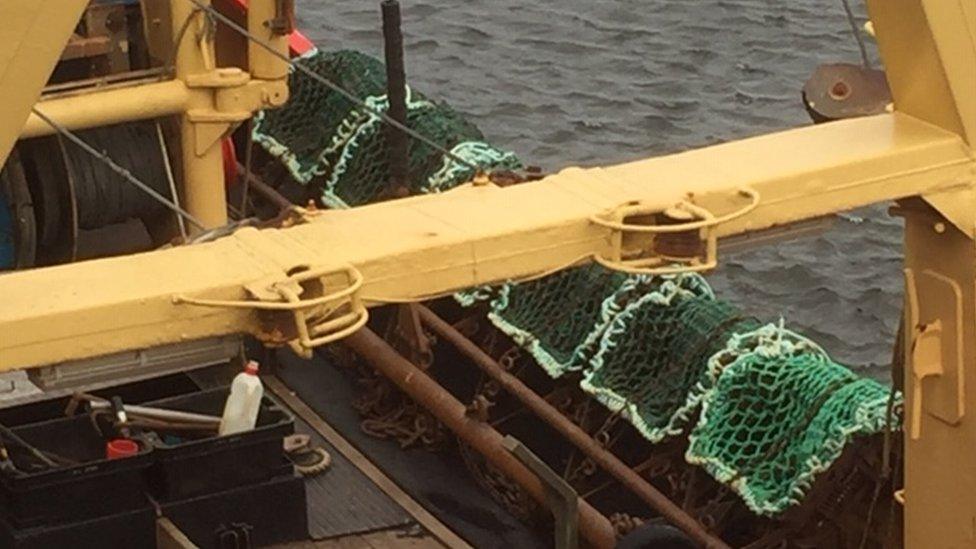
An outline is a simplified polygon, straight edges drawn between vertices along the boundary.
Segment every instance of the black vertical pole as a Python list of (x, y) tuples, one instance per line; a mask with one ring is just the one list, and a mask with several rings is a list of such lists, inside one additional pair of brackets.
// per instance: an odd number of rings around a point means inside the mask
[[(397, 122), (407, 125), (406, 89), (403, 44), (401, 24), (400, 6), (398, 0), (383, 0), (381, 6), (383, 25), (385, 59), (387, 79), (387, 95), (389, 100), (388, 115)], [(386, 130), (386, 138), (390, 171), (390, 182), (391, 195), (395, 197), (405, 196), (409, 193), (407, 185), (408, 165), (408, 136), (400, 130), (388, 124)]]

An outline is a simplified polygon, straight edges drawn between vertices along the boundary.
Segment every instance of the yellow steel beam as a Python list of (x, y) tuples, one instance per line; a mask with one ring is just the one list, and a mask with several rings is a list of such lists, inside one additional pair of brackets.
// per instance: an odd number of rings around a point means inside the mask
[[(202, 222), (206, 228), (219, 227), (227, 222), (226, 202), (221, 148), (218, 143), (240, 120), (228, 120), (220, 116), (211, 116), (215, 105), (213, 89), (220, 84), (210, 83), (194, 86), (189, 97), (188, 109), (180, 119), (183, 177), (183, 197), (187, 211)], [(174, 43), (176, 50), (174, 67), (176, 79), (187, 81), (198, 75), (215, 75), (216, 65), (216, 55), (213, 38), (214, 34), (206, 28), (210, 23), (206, 16), (187, 0), (171, 0), (170, 10)]]
[[(923, 195), (934, 211), (913, 200), (902, 205), (905, 217), (905, 260), (906, 300), (904, 329), (906, 422), (904, 484), (904, 538), (906, 547), (976, 547), (976, 390), (976, 245), (973, 240), (976, 204), (971, 187)], [(868, 0), (867, 2), (897, 112), (906, 113), (960, 136), (971, 150), (976, 150), (976, 0)]]
[[(39, 101), (36, 106), (44, 114), (70, 130), (77, 130), (132, 121), (149, 119), (183, 113), (188, 103), (190, 93), (183, 81), (173, 80), (162, 82), (144, 84)], [(31, 113), (23, 127), (20, 138), (29, 138), (56, 133), (54, 129), (35, 114)]]
[(976, 3), (966, 0), (866, 0), (896, 109), (961, 135), (970, 146), (976, 146), (976, 31)]
[[(970, 148), (976, 148), (976, 1), (920, 0), (866, 0), (896, 109), (960, 135)], [(969, 193), (948, 192), (924, 197), (927, 201), (966, 234), (972, 236), (976, 217), (976, 199)]]
[(623, 205), (636, 203), (660, 212), (685, 199), (721, 215), (743, 208), (747, 202), (738, 191), (748, 185), (761, 197), (759, 206), (746, 216), (717, 227), (721, 236), (751, 231), (893, 198), (972, 188), (974, 163), (970, 152), (956, 135), (903, 115), (893, 114), (816, 126), (609, 168), (570, 169), (536, 182), (502, 189), (493, 185), (468, 185), (443, 194), (408, 198), (349, 210), (320, 212), (311, 222), (285, 229), (244, 229), (215, 242), (143, 254), (0, 275), (0, 370), (29, 367), (218, 334), (248, 332), (279, 343), (296, 336), (284, 323), (267, 321), (274, 312), (258, 312), (251, 308), (206, 307), (185, 302), (189, 299), (243, 301), (251, 304), (275, 282), (298, 270), (353, 266), (365, 279), (357, 295), (369, 303), (418, 299), (476, 285), (533, 276), (611, 252), (614, 232), (593, 220)]
[(905, 220), (905, 389), (905, 461), (904, 466), (905, 546), (911, 548), (976, 547), (976, 390), (976, 260), (976, 248), (972, 239), (946, 222), (939, 214), (921, 204), (906, 203), (902, 209)]
[[(209, 228), (219, 227), (227, 222), (227, 209), (224, 185), (221, 139), (226, 136), (240, 123), (248, 119), (258, 110), (282, 105), (288, 98), (287, 63), (271, 57), (265, 50), (255, 53), (256, 47), (250, 46), (251, 58), (249, 62), (250, 74), (237, 68), (218, 68), (211, 20), (190, 0), (171, 0), (170, 9), (175, 48), (175, 77), (185, 83), (190, 92), (180, 126), (184, 183), (183, 191), (186, 210)], [(255, 0), (249, 3), (249, 29), (268, 41), (281, 52), (287, 52), (287, 36), (273, 35), (270, 24), (281, 4), (273, 0)], [(201, 0), (204, 5), (210, 5), (210, 0)]]
[(0, 68), (0, 153), (0, 166), (4, 162), (20, 135), (20, 131), (55, 67), (89, 0), (67, 0), (49, 1), (27, 0), (4, 0), (0, 5)]

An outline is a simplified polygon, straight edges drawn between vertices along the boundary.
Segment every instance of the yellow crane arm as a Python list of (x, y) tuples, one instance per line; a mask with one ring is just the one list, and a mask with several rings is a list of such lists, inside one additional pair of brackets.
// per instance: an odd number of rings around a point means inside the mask
[[(523, 279), (595, 259), (615, 269), (657, 271), (669, 269), (654, 250), (654, 239), (664, 231), (685, 230), (704, 239), (703, 256), (686, 262), (685, 269), (702, 270), (712, 266), (715, 239), (906, 196), (952, 194), (972, 202), (974, 159), (958, 135), (899, 113), (798, 129), (688, 152), (604, 168), (570, 168), (540, 181), (504, 188), (486, 182), (472, 184), (441, 194), (409, 198), (347, 210), (315, 212), (306, 216), (308, 222), (282, 229), (245, 228), (213, 242), (133, 255), (0, 275), (0, 370), (30, 367), (215, 335), (246, 332), (276, 345), (291, 342), (306, 349), (348, 334), (365, 321), (365, 306), (391, 301), (417, 300), (477, 285)], [(648, 224), (647, 218), (682, 210), (687, 220), (677, 227)], [(953, 220), (971, 236), (974, 225), (971, 217)]]

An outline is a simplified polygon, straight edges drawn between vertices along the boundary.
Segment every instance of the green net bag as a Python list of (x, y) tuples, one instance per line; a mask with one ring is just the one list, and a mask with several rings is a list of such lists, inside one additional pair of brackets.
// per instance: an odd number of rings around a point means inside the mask
[[(258, 112), (254, 119), (253, 140), (286, 167), (297, 182), (306, 184), (316, 176), (326, 175), (341, 145), (362, 121), (350, 116), (357, 106), (350, 100), (324, 86), (303, 72), (292, 69), (289, 77), (290, 99), (283, 108)], [(385, 71), (381, 62), (367, 55), (349, 50), (330, 52), (313, 50), (295, 61), (362, 99), (385, 95)]]
[(890, 389), (868, 379), (862, 379), (843, 366), (835, 363), (815, 344), (776, 325), (768, 325), (754, 331), (733, 336), (725, 349), (711, 358), (709, 367), (717, 381), (704, 397), (701, 418), (691, 434), (686, 460), (703, 466), (710, 474), (736, 491), (754, 512), (764, 515), (774, 515), (799, 502), (817, 475), (837, 459), (845, 446), (853, 437), (881, 432), (888, 426), (887, 409)]
[(586, 349), (613, 317), (617, 309), (626, 304), (627, 295), (634, 292), (643, 280), (605, 269), (596, 264), (563, 271), (541, 279), (503, 286), (493, 303), (489, 318), (494, 325), (511, 337), (513, 341), (528, 351), (551, 376), (558, 377), (569, 371), (581, 369), (586, 360)]
[[(359, 122), (355, 131), (344, 142), (326, 180), (323, 196), (324, 202), (333, 207), (345, 207), (369, 203), (381, 198), (389, 187), (390, 175), (386, 140), (387, 126), (377, 117), (368, 113), (363, 117), (361, 110), (354, 110), (351, 116)], [(522, 166), (513, 154), (503, 152), (481, 141), (484, 137), (476, 127), (447, 105), (430, 102), (412, 92), (408, 94), (407, 126), (443, 148), (453, 152), (462, 158), (486, 171), (497, 169), (516, 169)], [(408, 142), (408, 189), (411, 195), (444, 191), (470, 180), (475, 174), (473, 169), (457, 161), (431, 145), (412, 138)], [(384, 112), (388, 106), (387, 98), (383, 96), (373, 101), (371, 107)]]
[[(572, 269), (535, 281), (474, 289), (454, 295), (462, 305), (489, 302), (489, 319), (529, 353), (553, 377), (582, 370), (581, 387), (614, 412), (623, 414), (650, 442), (678, 434), (694, 423), (686, 458), (738, 492), (754, 512), (773, 515), (800, 501), (817, 474), (829, 467), (852, 438), (882, 431), (890, 424), (885, 412), (890, 390), (835, 363), (815, 344), (776, 325), (762, 326), (716, 298), (699, 275), (656, 277), (619, 274), (594, 265)], [(323, 52), (314, 50), (297, 61), (365, 101), (366, 109), (297, 70), (290, 74), (291, 99), (285, 107), (257, 114), (252, 135), (255, 141), (282, 164), (299, 184), (321, 186), (323, 203), (340, 209), (382, 199), (390, 183), (385, 124), (373, 112), (387, 110), (385, 71), (379, 60), (354, 51)], [(471, 163), (484, 171), (522, 168), (517, 156), (487, 144), (479, 130), (456, 111), (407, 88), (407, 125), (453, 154), (449, 155), (412, 137), (409, 141), (408, 188), (412, 194), (443, 192), (473, 179)]]
[(703, 394), (713, 383), (707, 372), (707, 359), (724, 346), (729, 336), (739, 330), (750, 330), (758, 327), (758, 322), (742, 317), (738, 310), (726, 303), (678, 286), (681, 290), (663, 296), (660, 291), (645, 295), (621, 311), (604, 334), (580, 387), (612, 411), (621, 413), (648, 441), (657, 442), (668, 436), (680, 434), (688, 424)]
[[(365, 106), (359, 105), (300, 71), (293, 70), (288, 78), (292, 96), (283, 108), (258, 113), (252, 134), (254, 141), (286, 167), (293, 178), (301, 184), (321, 184), (323, 202), (330, 207), (341, 208), (365, 204), (383, 198), (390, 180), (385, 123), (375, 113), (388, 110), (385, 70), (380, 60), (355, 51), (324, 52), (315, 50), (296, 61), (363, 101)], [(515, 155), (489, 145), (476, 127), (446, 104), (433, 102), (407, 87), (407, 126), (453, 154), (447, 155), (437, 148), (411, 137), (408, 141), (408, 190), (413, 194), (444, 191), (471, 180), (475, 174), (472, 165), (483, 171), (520, 169), (523, 165)]]

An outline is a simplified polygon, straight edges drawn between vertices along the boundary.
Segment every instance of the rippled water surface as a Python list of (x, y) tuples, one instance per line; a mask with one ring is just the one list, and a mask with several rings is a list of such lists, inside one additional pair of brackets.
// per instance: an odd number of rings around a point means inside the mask
[[(819, 63), (859, 60), (840, 0), (533, 0), (403, 0), (408, 79), (421, 91), (445, 100), (473, 119), (494, 144), (514, 150), (527, 162), (551, 170), (570, 165), (598, 165), (663, 154), (810, 123), (800, 103), (800, 87)], [(838, 360), (884, 378), (901, 304), (901, 226), (880, 205), (840, 219), (823, 235), (723, 257), (721, 269), (709, 278), (719, 294), (763, 319), (787, 318), (787, 323), (818, 341)], [(351, 48), (382, 55), (378, 1), (298, 0), (299, 25), (321, 48)]]

